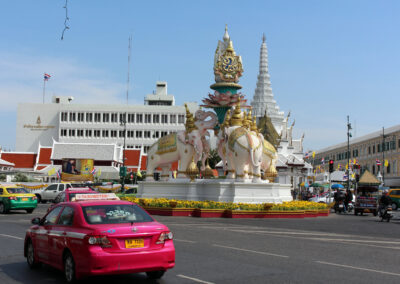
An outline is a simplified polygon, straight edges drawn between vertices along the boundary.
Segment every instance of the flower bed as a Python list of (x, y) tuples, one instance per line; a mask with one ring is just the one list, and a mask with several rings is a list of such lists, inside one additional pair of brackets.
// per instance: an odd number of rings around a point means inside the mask
[(121, 199), (139, 204), (145, 208), (149, 213), (154, 215), (175, 216), (213, 217), (240, 218), (298, 218), (324, 216), (329, 216), (329, 210), (326, 204), (320, 203), (304, 201), (298, 201), (284, 202), (281, 204), (264, 203), (260, 204), (238, 203), (227, 202), (205, 201), (175, 200), (162, 198), (150, 199), (138, 198), (131, 196), (123, 196)]

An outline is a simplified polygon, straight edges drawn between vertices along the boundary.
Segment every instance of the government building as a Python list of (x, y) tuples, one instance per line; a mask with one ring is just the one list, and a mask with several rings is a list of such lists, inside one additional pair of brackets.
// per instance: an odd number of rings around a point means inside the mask
[(384, 185), (392, 187), (400, 186), (400, 174), (399, 170), (400, 154), (400, 124), (386, 129), (378, 131), (359, 137), (350, 140), (350, 152), (347, 151), (347, 142), (345, 142), (316, 151), (315, 150), (314, 168), (322, 168), (326, 173), (328, 170), (328, 164), (329, 160), (334, 160), (334, 169), (345, 170), (349, 158), (354, 164), (354, 159), (361, 167), (361, 172), (367, 170), (378, 177), (384, 179)]

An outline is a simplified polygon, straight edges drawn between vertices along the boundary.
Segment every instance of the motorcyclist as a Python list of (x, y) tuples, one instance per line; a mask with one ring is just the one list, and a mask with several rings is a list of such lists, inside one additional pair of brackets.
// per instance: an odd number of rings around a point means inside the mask
[(389, 196), (388, 195), (388, 190), (384, 190), (382, 195), (379, 200), (379, 216), (382, 216), (387, 207), (391, 205), (392, 202)]
[[(335, 213), (339, 208), (339, 203), (342, 202), (344, 203), (342, 204), (344, 204), (345, 196), (344, 192), (339, 189), (334, 193), (335, 207)], [(346, 212), (346, 209), (345, 204), (344, 207), (344, 212)]]
[(347, 210), (350, 208), (348, 207), (350, 202), (352, 202), (353, 196), (352, 192), (350, 191), (352, 190), (347, 189), (346, 191), (344, 203), (345, 205), (345, 209)]

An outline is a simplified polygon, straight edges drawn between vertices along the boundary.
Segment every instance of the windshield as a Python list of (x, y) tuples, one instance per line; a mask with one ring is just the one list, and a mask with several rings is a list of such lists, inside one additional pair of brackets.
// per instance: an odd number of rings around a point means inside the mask
[(22, 194), (29, 193), (26, 189), (22, 188), (7, 188), (7, 192), (10, 194), (16, 194), (20, 193)]
[(152, 222), (154, 221), (151, 216), (138, 206), (133, 204), (132, 205), (126, 204), (109, 204), (111, 205), (106, 205), (86, 206), (82, 208), (86, 222), (90, 224), (113, 224), (137, 222)]

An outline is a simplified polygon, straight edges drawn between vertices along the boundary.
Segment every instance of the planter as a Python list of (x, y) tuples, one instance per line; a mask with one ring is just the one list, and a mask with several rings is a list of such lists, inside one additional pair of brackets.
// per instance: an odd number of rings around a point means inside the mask
[(224, 217), (227, 210), (225, 209), (211, 209), (195, 208), (193, 214), (194, 217), (211, 218), (217, 218)]
[(305, 210), (305, 217), (318, 217), (319, 215), (319, 210)]
[(242, 210), (227, 210), (225, 216), (227, 218), (266, 218), (267, 211), (260, 211)]
[(297, 210), (295, 211), (268, 211), (266, 215), (265, 214), (265, 218), (304, 218), (305, 216), (305, 211), (303, 210)]
[(144, 208), (148, 213), (152, 215), (169, 216), (193, 216), (194, 209), (192, 208), (173, 208), (153, 207), (144, 207)]
[(329, 216), (330, 213), (330, 209), (322, 209), (318, 210), (318, 216)]

